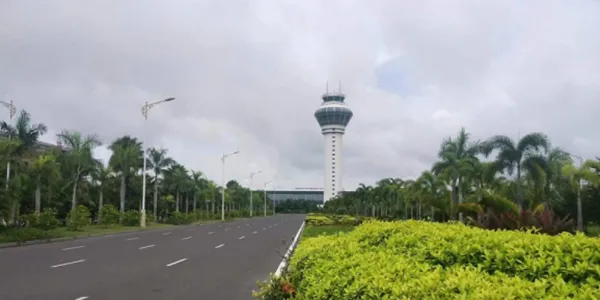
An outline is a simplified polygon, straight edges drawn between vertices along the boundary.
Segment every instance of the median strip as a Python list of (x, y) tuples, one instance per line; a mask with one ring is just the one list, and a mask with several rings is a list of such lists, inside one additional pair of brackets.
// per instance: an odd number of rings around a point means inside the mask
[(61, 249), (62, 251), (66, 251), (78, 249), (84, 248), (86, 246), (81, 245), (83, 246), (78, 246), (65, 248)]
[(144, 246), (137, 248), (140, 250), (141, 250), (149, 248), (155, 247), (155, 244), (150, 245)]
[(64, 263), (51, 266), (49, 267), (51, 268), (55, 268), (62, 267), (79, 263), (85, 262), (85, 259), (81, 259), (79, 260), (73, 261)]
[(214, 248), (217, 249), (222, 247), (226, 244), (221, 244), (217, 246)]
[(187, 261), (187, 258), (183, 258), (183, 259), (178, 260), (174, 262), (170, 263), (165, 266), (170, 267), (174, 265), (178, 264), (182, 262)]

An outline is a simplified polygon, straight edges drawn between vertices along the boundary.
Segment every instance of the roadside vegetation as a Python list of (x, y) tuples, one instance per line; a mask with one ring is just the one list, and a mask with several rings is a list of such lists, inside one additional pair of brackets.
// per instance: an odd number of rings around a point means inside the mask
[(306, 220), (306, 232), (294, 253), (284, 275), (260, 284), (261, 289), (255, 296), (261, 299), (572, 299), (600, 299), (600, 239), (596, 237), (600, 232), (600, 158), (585, 159), (552, 146), (548, 137), (540, 133), (528, 134), (516, 140), (503, 136), (494, 136), (484, 141), (474, 141), (463, 128), (456, 137), (449, 137), (443, 141), (438, 152), (439, 160), (415, 179), (386, 178), (379, 181), (373, 186), (361, 185), (357, 190), (343, 193), (325, 204), (321, 215), (309, 215)]
[[(0, 124), (0, 179), (0, 243), (74, 236), (84, 236), (133, 230), (139, 225), (142, 194), (143, 155), (144, 147), (138, 138), (127, 135), (117, 138), (108, 145), (113, 154), (108, 161), (96, 160), (92, 154), (94, 149), (102, 144), (97, 135), (65, 130), (56, 136), (57, 146), (41, 143), (38, 139), (47, 133), (47, 127), (42, 123), (35, 123), (28, 112), (22, 110), (12, 125), (6, 121)], [(155, 228), (169, 224), (177, 225), (221, 219), (221, 187), (198, 170), (190, 170), (168, 155), (168, 149), (148, 148), (146, 205), (148, 228)], [(225, 214), (228, 219), (250, 216), (250, 191), (233, 180), (226, 183), (225, 196)], [(253, 193), (254, 216), (263, 215), (264, 199), (262, 193)], [(271, 201), (267, 198), (267, 212), (272, 213)], [(6, 170), (9, 164), (10, 170), (7, 182)]]

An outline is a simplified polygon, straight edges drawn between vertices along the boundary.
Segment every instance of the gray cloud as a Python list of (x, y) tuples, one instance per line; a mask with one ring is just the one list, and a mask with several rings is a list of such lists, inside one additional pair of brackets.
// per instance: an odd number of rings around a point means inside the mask
[[(153, 146), (167, 147), (175, 158), (191, 168), (198, 169), (220, 182), (220, 154), (238, 149), (242, 153), (227, 160), (227, 176), (244, 182), (252, 170), (262, 169), (264, 173), (255, 182), (257, 188), (262, 180), (276, 178), (278, 187), (322, 186), (322, 137), (313, 115), (328, 81), (342, 80), (348, 103), (355, 113), (345, 136), (345, 189), (353, 188), (360, 182), (372, 183), (382, 177), (414, 177), (433, 163), (441, 138), (454, 134), (464, 125), (476, 139), (502, 133), (515, 137), (535, 130), (549, 134), (554, 144), (589, 158), (600, 154), (599, 134), (593, 125), (600, 108), (600, 8), (596, 1), (503, 1), (494, 3), (467, 1), (308, 1), (100, 1), (0, 1), (0, 96), (31, 112), (35, 120), (45, 122), (55, 133), (64, 128), (99, 134), (107, 142), (125, 133), (138, 136)], [(177, 101), (154, 108), (145, 123), (139, 110), (144, 101), (155, 101), (171, 96), (177, 97)], [(109, 152), (99, 148), (98, 155), (107, 156)], [(43, 140), (55, 141), (50, 133)]]

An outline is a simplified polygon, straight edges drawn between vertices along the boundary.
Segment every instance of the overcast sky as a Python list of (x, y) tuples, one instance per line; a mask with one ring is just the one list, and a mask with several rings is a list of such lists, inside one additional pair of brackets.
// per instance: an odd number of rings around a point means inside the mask
[[(217, 182), (221, 182), (220, 154), (240, 149), (240, 154), (227, 160), (226, 176), (247, 185), (250, 171), (261, 169), (263, 174), (255, 177), (255, 188), (274, 176), (277, 188), (323, 187), (323, 139), (313, 113), (320, 105), (326, 82), (343, 81), (343, 91), (355, 116), (346, 130), (344, 150), (344, 189), (353, 189), (361, 182), (371, 184), (382, 177), (414, 177), (432, 164), (442, 138), (457, 133), (462, 125), (478, 140), (500, 133), (514, 137), (538, 130), (549, 134), (554, 145), (585, 157), (600, 156), (600, 5), (598, 1), (504, 0), (500, 1), (324, 0), (213, 0), (115, 0), (28, 0), (0, 0), (0, 100), (14, 100), (19, 109), (30, 111), (34, 121), (46, 123), (51, 131), (41, 140), (56, 143), (55, 135), (63, 128), (98, 134), (106, 144), (125, 134), (143, 137), (150, 146), (167, 147), (171, 156), (189, 168), (202, 171)], [(173, 96), (178, 100), (153, 108), (145, 125), (140, 110), (145, 101), (154, 101)], [(101, 147), (95, 153), (106, 161), (111, 152)]]

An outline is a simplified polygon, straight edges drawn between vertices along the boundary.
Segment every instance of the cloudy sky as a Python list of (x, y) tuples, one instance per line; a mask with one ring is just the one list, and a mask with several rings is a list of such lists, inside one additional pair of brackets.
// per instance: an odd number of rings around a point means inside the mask
[[(600, 133), (597, 119), (600, 113), (600, 5), (598, 1), (506, 0), (499, 1), (321, 0), (174, 0), (170, 1), (148, 0), (0, 0), (0, 100), (14, 100), (19, 109), (27, 109), (35, 120), (47, 124), (51, 130), (42, 140), (55, 143), (55, 134), (63, 128), (98, 134), (106, 144), (127, 133), (144, 139), (151, 146), (166, 147), (176, 160), (221, 182), (220, 154), (240, 149), (240, 154), (227, 160), (227, 176), (247, 185), (250, 171), (262, 169), (263, 174), (254, 178), (257, 189), (264, 180), (276, 178), (276, 188), (323, 187), (323, 139), (313, 115), (327, 82), (341, 81), (354, 117), (345, 133), (344, 189), (353, 189), (359, 182), (371, 183), (383, 177), (413, 177), (432, 165), (442, 137), (456, 134), (462, 125), (478, 140), (500, 133), (515, 137), (534, 131), (547, 132), (555, 145), (588, 158), (600, 154)], [(145, 125), (140, 110), (142, 104), (173, 96), (177, 101), (154, 107)], [(95, 154), (106, 160), (111, 152), (101, 147)]]

